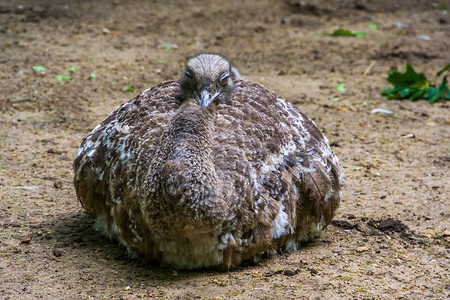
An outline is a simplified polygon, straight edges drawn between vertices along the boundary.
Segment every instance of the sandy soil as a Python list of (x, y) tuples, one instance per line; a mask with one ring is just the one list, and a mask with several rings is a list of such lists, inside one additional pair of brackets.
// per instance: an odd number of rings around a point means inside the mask
[[(449, 103), (441, 102), (431, 105), (424, 102), (388, 101), (379, 92), (388, 85), (384, 78), (391, 67), (403, 71), (406, 61), (433, 79), (435, 72), (450, 62), (450, 16), (442, 11), (450, 8), (450, 1), (365, 0), (325, 1), (196, 1), (192, 0), (148, 1), (75, 1), (13, 0), (0, 3), (0, 299), (102, 299), (162, 298), (167, 299), (447, 299), (450, 295), (449, 266), (449, 183)], [(256, 265), (243, 266), (224, 273), (213, 270), (182, 272), (130, 259), (125, 249), (97, 233), (77, 202), (72, 182), (72, 162), (81, 139), (116, 106), (156, 83), (179, 77), (186, 57), (202, 50), (217, 51), (228, 56), (247, 79), (259, 82), (283, 96), (312, 117), (328, 137), (346, 172), (345, 198), (332, 226), (323, 238), (297, 252), (284, 254)], [(335, 38), (324, 35), (338, 28), (367, 32), (366, 38)], [(391, 110), (393, 115), (370, 114), (375, 107)], [(338, 83), (345, 83), (346, 95), (335, 90)], [(73, 80), (59, 82), (56, 75), (73, 76)], [(46, 72), (33, 71), (32, 66), (46, 67)], [(369, 23), (378, 23), (379, 29), (368, 28)], [(166, 43), (179, 47), (167, 50)], [(132, 84), (134, 92), (123, 90)]]

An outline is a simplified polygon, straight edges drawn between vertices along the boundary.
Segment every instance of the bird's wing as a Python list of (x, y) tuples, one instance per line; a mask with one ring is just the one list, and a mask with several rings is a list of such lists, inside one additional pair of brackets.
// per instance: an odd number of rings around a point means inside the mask
[(259, 84), (238, 80), (236, 96), (226, 104), (218, 107), (214, 155), (217, 175), (229, 184), (228, 188), (230, 201), (235, 201), (237, 214), (241, 214), (242, 227), (267, 227), (261, 239), (268, 238), (268, 231), (272, 238), (278, 238), (288, 233), (292, 233), (297, 225), (298, 214), (307, 210), (318, 217), (324, 216), (329, 223), (333, 210), (330, 206), (328, 215), (318, 201), (325, 202), (332, 192), (340, 189), (341, 172), (336, 157), (331, 150), (326, 139), (311, 119)]
[[(121, 105), (99, 124), (84, 140), (80, 146), (74, 164), (75, 177), (74, 181), (78, 197), (82, 204), (94, 215), (101, 215), (108, 213), (112, 205), (111, 201), (120, 202), (123, 195), (133, 196), (133, 189), (136, 184), (136, 173), (145, 166), (137, 165), (137, 156), (144, 152), (150, 158), (156, 142), (152, 143), (158, 139), (165, 125), (172, 114), (179, 106), (177, 95), (179, 91), (179, 84), (172, 81), (162, 83), (143, 92), (133, 99)], [(145, 151), (140, 151), (142, 147), (146, 147)], [(145, 158), (138, 160), (145, 162)]]

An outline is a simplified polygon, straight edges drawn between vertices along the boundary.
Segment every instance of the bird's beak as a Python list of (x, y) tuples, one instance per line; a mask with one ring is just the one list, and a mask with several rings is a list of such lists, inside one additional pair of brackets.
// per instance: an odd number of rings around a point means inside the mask
[(210, 94), (210, 90), (209, 86), (205, 87), (204, 87), (201, 92), (200, 99), (198, 100), (200, 105), (204, 107), (208, 107), (214, 99)]

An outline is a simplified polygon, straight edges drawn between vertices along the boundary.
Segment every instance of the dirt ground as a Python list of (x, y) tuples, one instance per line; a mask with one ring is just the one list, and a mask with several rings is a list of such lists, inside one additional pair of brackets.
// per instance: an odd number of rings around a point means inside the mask
[[(146, 1), (103, 0), (95, 1), (0, 0), (0, 299), (132, 299), (137, 298), (194, 299), (448, 299), (450, 292), (449, 268), (450, 216), (449, 204), (450, 128), (449, 102), (434, 103), (386, 100), (379, 92), (389, 84), (383, 79), (391, 68), (404, 71), (407, 61), (430, 78), (450, 61), (450, 1), (376, 0), (290, 1), (198, 1), (194, 0)], [(129, 257), (125, 249), (96, 232), (77, 201), (72, 182), (72, 163), (81, 140), (116, 106), (159, 82), (180, 77), (186, 57), (203, 50), (226, 54), (247, 79), (261, 83), (284, 97), (313, 118), (329, 139), (346, 173), (345, 196), (335, 220), (321, 239), (294, 252), (224, 272), (212, 270), (185, 272), (142, 263)], [(325, 35), (339, 28), (365, 32), (366, 38), (332, 37)], [(392, 110), (392, 115), (370, 114), (376, 108)], [(335, 89), (338, 83), (345, 83), (345, 95)], [(57, 81), (57, 75), (72, 76), (73, 80)], [(31, 66), (45, 66), (45, 71), (33, 70)], [(378, 24), (379, 28), (369, 28), (367, 24)], [(126, 86), (133, 86), (134, 91), (125, 91)]]

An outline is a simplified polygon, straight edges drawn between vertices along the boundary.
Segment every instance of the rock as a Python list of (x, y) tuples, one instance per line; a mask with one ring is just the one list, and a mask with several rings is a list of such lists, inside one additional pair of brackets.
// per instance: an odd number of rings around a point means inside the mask
[(56, 181), (55, 183), (54, 181), (53, 187), (56, 189), (61, 189), (63, 185), (62, 181)]
[(59, 155), (63, 153), (64, 152), (51, 148), (49, 150), (48, 148), (46, 152), (50, 154), (55, 154)]
[(55, 257), (59, 257), (63, 254), (62, 253), (60, 250), (56, 249), (53, 250), (53, 254)]
[(298, 274), (299, 270), (297, 269), (292, 270), (286, 269), (288, 270), (284, 270), (283, 274), (286, 276), (293, 276), (297, 274)]
[(31, 238), (29, 237), (26, 238), (21, 241), (22, 244), (29, 244), (31, 242)]
[(308, 271), (310, 271), (310, 273), (313, 277), (314, 276), (318, 274), (318, 271), (317, 270), (312, 268), (308, 268)]
[(358, 253), (367, 252), (369, 250), (368, 247), (364, 246), (360, 246), (362, 247), (357, 247), (356, 250)]

